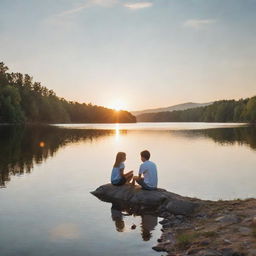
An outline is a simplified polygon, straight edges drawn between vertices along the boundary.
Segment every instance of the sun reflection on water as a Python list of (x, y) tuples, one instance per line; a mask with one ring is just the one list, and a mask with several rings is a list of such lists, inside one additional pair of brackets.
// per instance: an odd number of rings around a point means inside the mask
[(118, 123), (116, 124), (115, 125), (115, 141), (118, 142), (119, 142), (120, 138), (120, 128)]

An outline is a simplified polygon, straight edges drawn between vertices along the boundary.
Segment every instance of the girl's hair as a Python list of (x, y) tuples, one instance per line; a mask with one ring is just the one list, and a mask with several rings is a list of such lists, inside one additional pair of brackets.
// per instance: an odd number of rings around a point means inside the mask
[(123, 162), (126, 155), (126, 153), (122, 152), (118, 152), (116, 156), (116, 161), (115, 159), (114, 167), (120, 167), (118, 166), (122, 163), (120, 162)]

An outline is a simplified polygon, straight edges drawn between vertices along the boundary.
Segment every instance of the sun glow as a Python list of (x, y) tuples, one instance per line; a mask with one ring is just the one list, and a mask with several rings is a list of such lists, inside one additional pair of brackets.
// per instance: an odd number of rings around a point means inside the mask
[(125, 109), (125, 105), (123, 101), (121, 100), (117, 100), (113, 102), (110, 106), (110, 108), (111, 108), (117, 111), (124, 110)]

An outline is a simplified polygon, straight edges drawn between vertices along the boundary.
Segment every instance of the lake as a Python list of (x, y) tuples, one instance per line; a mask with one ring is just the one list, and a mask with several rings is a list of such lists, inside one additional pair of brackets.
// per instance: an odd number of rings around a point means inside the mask
[[(139, 152), (147, 148), (151, 153), (151, 158), (158, 166), (159, 186), (178, 194), (212, 200), (256, 197), (256, 128), (240, 124), (177, 123), (138, 123), (136, 124), (88, 124), (41, 126), (0, 126), (0, 228), (0, 243), (1, 255), (8, 256), (52, 255), (61, 256), (135, 255), (161, 255), (151, 249), (161, 234), (158, 218), (150, 215), (138, 216), (126, 213), (113, 205), (102, 202), (89, 193), (97, 187), (108, 182), (116, 152), (121, 151), (127, 152), (126, 169), (137, 172), (140, 164)], [(137, 225), (135, 229), (130, 229), (133, 224)]]

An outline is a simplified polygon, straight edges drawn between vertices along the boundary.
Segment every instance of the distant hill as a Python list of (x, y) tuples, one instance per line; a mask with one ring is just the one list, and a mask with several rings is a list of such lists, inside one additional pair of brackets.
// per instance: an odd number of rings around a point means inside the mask
[(256, 124), (256, 96), (250, 98), (235, 100), (223, 100), (217, 101), (207, 106), (196, 107), (183, 110), (165, 111), (152, 113), (146, 113), (136, 116), (138, 122), (238, 122), (251, 123)]
[(194, 108), (207, 106), (212, 104), (214, 102), (206, 103), (197, 103), (189, 102), (187, 103), (179, 104), (167, 107), (161, 108), (149, 109), (138, 111), (131, 111), (132, 114), (136, 116), (147, 113), (156, 113), (161, 112), (181, 110), (192, 109)]

